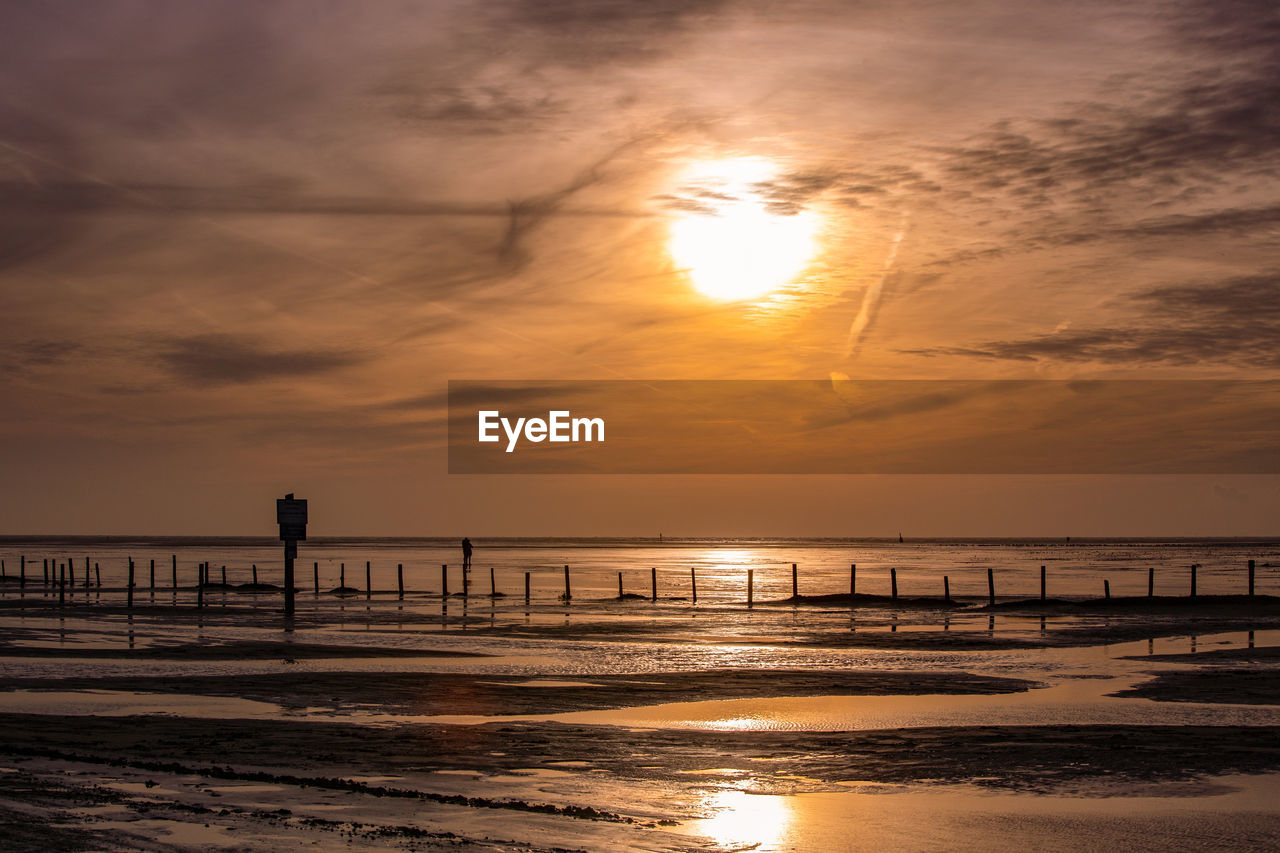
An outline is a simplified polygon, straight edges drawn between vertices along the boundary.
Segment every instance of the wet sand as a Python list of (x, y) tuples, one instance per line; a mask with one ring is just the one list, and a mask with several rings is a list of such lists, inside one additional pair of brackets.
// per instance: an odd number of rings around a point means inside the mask
[[(916, 849), (946, 847), (948, 838), (990, 839), (993, 851), (1053, 841), (1066, 824), (1111, 846), (1139, 846), (1155, 837), (1191, 850), (1196, 833), (1211, 825), (1217, 846), (1242, 847), (1280, 831), (1280, 810), (1240, 793), (1280, 786), (1280, 698), (1270, 686), (1280, 621), (1271, 602), (1210, 600), (1191, 605), (1027, 604), (981, 607), (790, 605), (694, 608), (690, 602), (576, 601), (571, 605), (377, 600), (313, 602), (286, 632), (272, 608), (232, 600), (225, 607), (59, 608), (44, 600), (0, 612), (0, 829), (11, 849), (242, 849), (594, 850), (886, 849), (907, 838)], [(764, 714), (763, 729), (732, 730), (759, 721), (724, 718), (703, 729), (666, 725), (647, 710), (719, 703)], [(828, 728), (769, 726), (768, 714), (830, 700), (843, 709)], [(1133, 815), (1063, 809), (1061, 797), (1133, 803)], [(847, 822), (867, 798), (920, 805), (878, 808), (857, 823), (880, 833), (855, 835)], [(540, 719), (494, 722), (493, 717), (596, 714), (593, 724)], [(877, 710), (890, 705), (915, 715), (907, 726)], [(1078, 708), (1108, 721), (1071, 723)], [(457, 725), (421, 718), (473, 715)], [(25, 701), (43, 705), (42, 713), (18, 712)], [(27, 829), (33, 822), (57, 827), (46, 835)]]
[(535, 678), (515, 678), (448, 673), (380, 673), (375, 680), (364, 672), (279, 674), (258, 676), (20, 679), (0, 679), (0, 690), (104, 690), (225, 696), (274, 703), (286, 708), (330, 707), (337, 711), (374, 706), (388, 713), (423, 715), (488, 714), (499, 708), (505, 714), (540, 714), (610, 709), (684, 701), (831, 695), (993, 694), (1025, 691), (1037, 685), (1033, 681), (956, 672), (880, 672), (863, 670), (842, 672), (738, 669), (672, 673), (647, 673), (642, 676), (594, 674), (575, 681)]

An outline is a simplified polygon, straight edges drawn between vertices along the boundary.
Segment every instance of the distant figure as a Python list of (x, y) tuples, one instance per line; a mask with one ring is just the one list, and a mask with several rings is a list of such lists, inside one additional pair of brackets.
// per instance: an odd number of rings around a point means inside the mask
[(473, 548), (472, 544), (468, 538), (464, 538), (461, 543), (463, 555), (463, 571), (465, 572), (469, 570), (471, 566)]

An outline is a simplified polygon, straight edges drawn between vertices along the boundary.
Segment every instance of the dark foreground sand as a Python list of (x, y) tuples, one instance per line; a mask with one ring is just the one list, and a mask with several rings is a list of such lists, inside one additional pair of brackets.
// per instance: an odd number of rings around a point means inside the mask
[(45, 679), (0, 679), (0, 690), (110, 690), (226, 696), (276, 703), (286, 708), (330, 707), (337, 710), (376, 705), (381, 712), (422, 715), (492, 715), (541, 714), (610, 709), (674, 702), (726, 699), (834, 695), (987, 694), (1022, 692), (1036, 686), (1034, 681), (957, 672), (911, 672), (726, 669), (637, 675), (597, 675), (551, 680), (540, 689), (537, 679), (518, 676), (480, 676), (458, 673), (384, 672), (372, 677), (366, 672), (315, 672), (288, 674), (181, 677), (124, 677)]
[[(550, 724), (455, 727), (412, 725), (373, 727), (336, 723), (149, 718), (76, 718), (0, 714), (0, 754), (12, 771), (0, 774), (0, 828), (9, 850), (169, 849), (147, 840), (150, 820), (177, 821), (253, 843), (243, 849), (351, 840), (360, 848), (455, 849), (597, 849), (591, 837), (622, 839), (649, 832), (650, 849), (696, 849), (657, 843), (676, 810), (664, 815), (650, 804), (611, 797), (608, 784), (553, 799), (497, 796), (485, 779), (551, 770), (621, 783), (688, 783), (692, 771), (702, 786), (740, 785), (746, 775), (753, 791), (774, 793), (837, 790), (839, 782), (944, 784), (964, 781), (998, 789), (1132, 795), (1158, 783), (1226, 773), (1274, 771), (1280, 767), (1280, 728), (1235, 729), (1218, 727), (1066, 726), (936, 728), (852, 733), (638, 731)], [(370, 815), (383, 803), (385, 820), (328, 819), (304, 806), (324, 802), (359, 806)], [(578, 842), (546, 845), (529, 839), (547, 837), (538, 821), (559, 821), (549, 832)], [(424, 829), (434, 816), (458, 830)], [(97, 809), (114, 816), (109, 823), (85, 818)]]

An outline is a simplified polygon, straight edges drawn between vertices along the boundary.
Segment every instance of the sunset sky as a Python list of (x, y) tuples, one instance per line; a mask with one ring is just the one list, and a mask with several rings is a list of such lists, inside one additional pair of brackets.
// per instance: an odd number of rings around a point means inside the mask
[(449, 476), (445, 450), (446, 381), (612, 379), (875, 379), (1280, 378), (1280, 8), (1273, 2), (712, 2), (708, 0), (421, 2), (41, 2), (0, 6), (0, 533), (272, 534), (274, 498), (290, 490), (310, 500), (313, 535), (852, 535), (1274, 535), (1280, 496), (1278, 477), (680, 476)]

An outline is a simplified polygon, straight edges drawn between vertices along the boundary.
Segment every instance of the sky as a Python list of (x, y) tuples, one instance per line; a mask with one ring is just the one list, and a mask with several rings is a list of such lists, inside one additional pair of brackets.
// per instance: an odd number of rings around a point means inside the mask
[(1280, 487), (1276, 476), (797, 476), (449, 475), (444, 394), (448, 380), (703, 379), (1280, 379), (1280, 9), (1272, 2), (758, 2), (754, 0), (494, 0), (490, 2), (15, 2), (0, 12), (0, 533), (271, 534), (274, 498), (291, 491), (310, 500), (313, 535), (766, 535), (1274, 535)]

